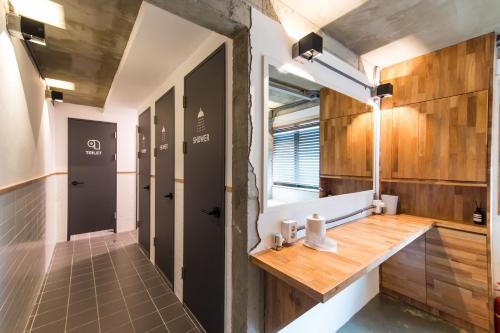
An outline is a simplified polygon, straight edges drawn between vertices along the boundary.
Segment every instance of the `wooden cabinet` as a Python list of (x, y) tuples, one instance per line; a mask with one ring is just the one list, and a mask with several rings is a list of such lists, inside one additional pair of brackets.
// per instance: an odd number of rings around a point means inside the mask
[(434, 228), (426, 234), (426, 269), (427, 291), (427, 304), (434, 308), (487, 330), (489, 329), (488, 274), (486, 236), (460, 231), (441, 228)]
[(327, 176), (372, 177), (373, 161), (373, 118), (372, 107), (364, 103), (353, 98), (327, 88), (323, 88), (320, 92), (320, 173)]
[[(387, 144), (391, 144), (392, 148), (390, 153), (391, 167), (391, 178), (453, 181), (486, 182), (487, 167), (488, 90), (477, 92), (398, 107), (383, 112), (382, 123), (385, 131), (391, 131), (391, 133), (383, 133), (381, 138), (382, 152), (387, 156)], [(382, 174), (387, 177), (387, 166), (382, 166)], [(387, 127), (392, 116), (392, 128)]]
[(382, 290), (394, 295), (403, 295), (405, 299), (417, 300), (417, 303), (409, 301), (414, 305), (462, 326), (466, 326), (474, 331), (488, 331), (490, 323), (488, 268), (486, 235), (439, 227), (434, 228), (386, 261), (381, 267), (381, 284)]
[(394, 85), (393, 98), (383, 98), (382, 103), (384, 108), (388, 108), (415, 103), (477, 91), (489, 89), (493, 69), (493, 56), (495, 41), (495, 33), (490, 33), (463, 42), (383, 69), (380, 80), (384, 83), (389, 82)]
[(349, 96), (340, 93), (334, 90), (327, 88), (322, 88), (320, 91), (320, 119), (324, 120), (363, 113), (372, 112), (372, 107), (368, 105)]
[(425, 258), (425, 234), (394, 255), (381, 265), (381, 284), (383, 288), (390, 290), (425, 304), (426, 302), (426, 278), (425, 267), (426, 263)]
[(321, 175), (342, 176), (371, 177), (373, 166), (373, 126), (372, 113), (365, 113), (350, 116), (346, 116), (320, 121), (320, 171)]
[(340, 117), (338, 118), (334, 118), (320, 122), (320, 173), (323, 175), (345, 175), (351, 173), (352, 164), (351, 133), (351, 121), (350, 117)]

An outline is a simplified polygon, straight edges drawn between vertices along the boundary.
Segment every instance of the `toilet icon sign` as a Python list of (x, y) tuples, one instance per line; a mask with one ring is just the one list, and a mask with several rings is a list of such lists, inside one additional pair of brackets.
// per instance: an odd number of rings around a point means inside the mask
[(87, 141), (87, 146), (90, 148), (94, 150), (100, 151), (101, 149), (101, 144), (99, 140), (95, 139), (91, 139)]

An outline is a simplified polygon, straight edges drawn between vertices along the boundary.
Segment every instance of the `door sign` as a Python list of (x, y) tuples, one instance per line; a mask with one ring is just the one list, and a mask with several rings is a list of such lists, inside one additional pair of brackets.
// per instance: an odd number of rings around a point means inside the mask
[(200, 110), (197, 115), (196, 123), (195, 128), (195, 132), (200, 135), (198, 135), (193, 137), (193, 144), (205, 143), (210, 141), (210, 137), (208, 132), (207, 134), (205, 114), (201, 107)]
[(144, 154), (147, 153), (146, 143), (146, 139), (145, 135), (142, 135), (141, 146), (141, 150), (140, 152)]
[(89, 139), (87, 142), (87, 147), (91, 149), (85, 151), (86, 155), (92, 155), (97, 156), (102, 155), (101, 147), (101, 143), (99, 140), (95, 139)]
[(167, 140), (167, 135), (165, 127), (167, 125), (163, 125), (162, 127), (161, 134), (161, 143), (159, 147), (160, 151), (167, 150), (168, 148), (168, 143), (166, 142)]

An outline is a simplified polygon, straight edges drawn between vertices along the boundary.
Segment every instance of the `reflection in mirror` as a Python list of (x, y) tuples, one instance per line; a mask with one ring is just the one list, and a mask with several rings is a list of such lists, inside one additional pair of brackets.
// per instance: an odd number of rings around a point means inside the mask
[(372, 189), (373, 133), (372, 108), (361, 102), (316, 83), (290, 73), (282, 71), (271, 65), (269, 67), (268, 98), (269, 132), (267, 136), (267, 164), (266, 187), (268, 207), (318, 198)]

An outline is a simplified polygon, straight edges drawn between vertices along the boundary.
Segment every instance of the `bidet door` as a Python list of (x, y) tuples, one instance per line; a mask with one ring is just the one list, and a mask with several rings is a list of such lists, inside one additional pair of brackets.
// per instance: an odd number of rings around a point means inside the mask
[(150, 114), (150, 110), (149, 108), (139, 115), (138, 140), (138, 204), (138, 242), (149, 254), (150, 248), (150, 191), (151, 169), (150, 136), (151, 121)]
[(116, 233), (116, 207), (117, 165), (116, 157), (117, 144), (115, 123), (110, 123), (77, 119), (68, 119), (68, 126), (68, 241), (71, 235), (113, 229)]
[(224, 332), (225, 241), (225, 118), (226, 114), (225, 101), (225, 47), (222, 46), (185, 77), (185, 92), (184, 133), (185, 137), (184, 180), (184, 265), (183, 300), (208, 333)]
[(175, 125), (175, 93), (173, 87), (159, 99), (155, 104), (155, 156), (156, 154), (155, 163), (155, 263), (161, 270), (172, 286), (174, 282), (174, 228), (175, 216), (174, 212), (175, 206)]

